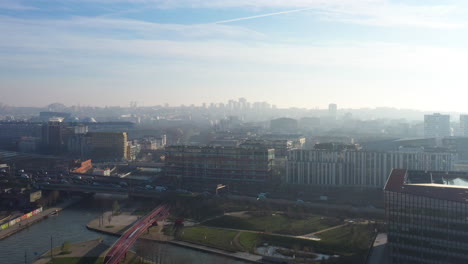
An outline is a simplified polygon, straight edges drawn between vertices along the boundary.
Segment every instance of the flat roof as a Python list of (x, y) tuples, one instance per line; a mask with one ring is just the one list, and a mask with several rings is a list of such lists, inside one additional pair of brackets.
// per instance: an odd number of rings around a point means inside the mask
[(458, 172), (446, 172), (424, 171), (418, 171), (402, 169), (393, 169), (384, 188), (385, 191), (397, 192), (402, 193), (423, 196), (431, 198), (467, 203), (468, 201), (468, 173)]

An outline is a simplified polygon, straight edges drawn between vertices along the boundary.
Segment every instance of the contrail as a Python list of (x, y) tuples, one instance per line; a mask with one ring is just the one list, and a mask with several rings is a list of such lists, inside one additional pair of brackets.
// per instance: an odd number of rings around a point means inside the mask
[(298, 9), (286, 11), (271, 13), (264, 14), (260, 15), (246, 17), (238, 18), (233, 19), (225, 20), (214, 22), (214, 24), (218, 24), (229, 23), (243, 20), (247, 20), (252, 19), (270, 16), (272, 16), (284, 14), (309, 10), (315, 9), (313, 8), (304, 8), (302, 9)]

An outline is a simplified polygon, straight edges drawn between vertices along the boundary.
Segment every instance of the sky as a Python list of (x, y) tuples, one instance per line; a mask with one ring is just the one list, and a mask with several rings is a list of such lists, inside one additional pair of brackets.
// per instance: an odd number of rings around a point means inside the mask
[(168, 103), (172, 105), (218, 102), (244, 97), (251, 101), (266, 101), (281, 107), (325, 108), (331, 102), (343, 108), (377, 107), (381, 106), (425, 110), (468, 112), (468, 1), (372, 0), (33, 0), (0, 0), (0, 103), (16, 106), (43, 106), (55, 102), (61, 102), (67, 105), (128, 106), (131, 101), (146, 106)]

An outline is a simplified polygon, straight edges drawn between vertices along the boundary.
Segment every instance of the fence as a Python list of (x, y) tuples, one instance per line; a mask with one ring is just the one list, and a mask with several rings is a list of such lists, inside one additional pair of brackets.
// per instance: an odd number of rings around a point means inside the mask
[(21, 216), (0, 225), (0, 230), (3, 230), (13, 226), (16, 224), (21, 222), (22, 221), (26, 220), (31, 217), (40, 213), (44, 210), (43, 209), (41, 206), (40, 208), (25, 214)]

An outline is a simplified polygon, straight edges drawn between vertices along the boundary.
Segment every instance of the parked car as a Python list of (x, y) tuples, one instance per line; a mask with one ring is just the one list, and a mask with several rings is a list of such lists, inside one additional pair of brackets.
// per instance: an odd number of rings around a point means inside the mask
[(156, 186), (155, 189), (157, 192), (163, 192), (167, 191), (167, 188), (163, 186)]

